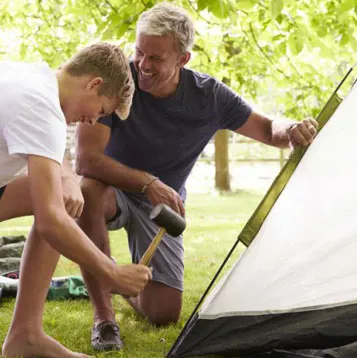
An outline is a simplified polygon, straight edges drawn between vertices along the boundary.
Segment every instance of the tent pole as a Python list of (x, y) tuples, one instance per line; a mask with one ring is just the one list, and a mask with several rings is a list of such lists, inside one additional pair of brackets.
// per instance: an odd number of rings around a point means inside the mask
[(333, 93), (334, 94), (338, 92), (338, 91), (341, 87), (347, 78), (354, 69), (356, 67), (357, 63), (357, 61), (347, 72), (343, 78), (340, 82), (339, 85), (338, 85)]

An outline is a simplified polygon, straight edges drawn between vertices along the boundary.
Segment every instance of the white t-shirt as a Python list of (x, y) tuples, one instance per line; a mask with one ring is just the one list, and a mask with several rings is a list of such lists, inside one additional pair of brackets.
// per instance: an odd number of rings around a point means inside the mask
[(47, 64), (43, 63), (0, 62), (0, 183), (1, 187), (14, 180), (16, 176), (24, 172), (27, 166), (27, 155), (37, 155), (49, 158), (62, 163), (64, 155), (66, 142), (66, 121), (59, 102), (58, 84), (54, 71), (49, 68)]

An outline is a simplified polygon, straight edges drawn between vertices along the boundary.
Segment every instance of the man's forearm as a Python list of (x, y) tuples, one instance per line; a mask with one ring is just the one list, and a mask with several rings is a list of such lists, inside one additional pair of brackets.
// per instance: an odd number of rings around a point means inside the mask
[(290, 131), (292, 127), (296, 124), (296, 122), (289, 120), (273, 120), (271, 123), (271, 141), (270, 145), (271, 145), (278, 148), (288, 148), (290, 143)]
[(291, 127), (296, 123), (289, 120), (273, 120), (266, 116), (256, 112), (252, 112), (244, 125), (236, 130), (236, 132), (265, 144), (279, 148), (285, 148), (289, 146), (290, 140), (290, 132)]
[(145, 186), (155, 177), (149, 173), (128, 167), (113, 159), (103, 153), (98, 153), (90, 154), (86, 153), (86, 155), (81, 157), (77, 157), (76, 162), (76, 169), (78, 174), (82, 176), (94, 178), (108, 184), (122, 189), (128, 191), (137, 192), (141, 192)]

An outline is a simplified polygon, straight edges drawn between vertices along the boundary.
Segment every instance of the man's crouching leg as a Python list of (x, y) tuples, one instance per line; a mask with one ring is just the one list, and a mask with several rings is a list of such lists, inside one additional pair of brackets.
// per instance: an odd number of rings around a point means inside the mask
[[(161, 326), (176, 323), (180, 316), (182, 301), (183, 280), (184, 266), (183, 260), (184, 256), (183, 239), (182, 235), (175, 237), (165, 234), (154, 254), (149, 265), (153, 271), (153, 279), (147, 285), (137, 298), (131, 298), (128, 300), (131, 305), (141, 316), (145, 317), (154, 325)], [(120, 190), (116, 190), (116, 196), (120, 207), (126, 208), (127, 214), (129, 218), (126, 228), (128, 233), (128, 240), (133, 262), (139, 262), (155, 236), (159, 228), (150, 218), (150, 214), (152, 207), (148, 202), (141, 202), (140, 205), (128, 195)]]
[(170, 287), (158, 282), (149, 282), (141, 294), (135, 298), (129, 298), (128, 300), (130, 304), (141, 316), (145, 317), (153, 324), (159, 326), (165, 326), (170, 324), (177, 323), (180, 316), (182, 301), (182, 293), (180, 290)]

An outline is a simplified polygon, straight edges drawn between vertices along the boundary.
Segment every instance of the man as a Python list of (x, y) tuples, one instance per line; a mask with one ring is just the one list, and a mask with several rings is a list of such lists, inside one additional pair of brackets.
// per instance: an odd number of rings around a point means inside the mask
[[(85, 177), (82, 182), (82, 191), (86, 202), (82, 216), (77, 220), (82, 228), (98, 247), (110, 255), (107, 229), (117, 229), (122, 227), (126, 229), (133, 262), (138, 262), (157, 231), (157, 227), (150, 221), (149, 214), (153, 205), (165, 203), (184, 216), (185, 182), (194, 164), (207, 143), (218, 129), (228, 129), (267, 144), (283, 148), (290, 144), (307, 146), (316, 134), (317, 123), (313, 120), (305, 120), (300, 123), (274, 121), (252, 110), (246, 102), (225, 85), (208, 75), (189, 70), (184, 67), (189, 62), (194, 35), (193, 22), (183, 10), (170, 4), (162, 3), (143, 13), (137, 23), (136, 49), (133, 63), (131, 67), (136, 87), (131, 111), (127, 122), (120, 121), (115, 114), (100, 120), (95, 127), (77, 126), (77, 172)], [(177, 321), (180, 315), (183, 284), (183, 248), (182, 237), (173, 240), (165, 236), (151, 262), (153, 278), (137, 298), (128, 300), (138, 313), (148, 318), (153, 324), (164, 325)], [(83, 269), (83, 273), (94, 309), (94, 326), (92, 332), (92, 346), (98, 350), (119, 349), (123, 346), (110, 301), (110, 293), (103, 283), (94, 278)]]
[[(133, 84), (129, 66), (121, 50), (115, 46), (103, 43), (99, 43), (85, 48), (78, 53), (57, 72), (53, 71), (45, 64), (0, 62), (1, 75), (0, 84), (1, 92), (0, 103), (0, 221), (34, 213), (35, 221), (27, 240), (21, 263), (19, 290), (12, 322), (2, 349), (4, 357), (87, 357), (86, 355), (72, 352), (45, 334), (42, 328), (43, 309), (50, 281), (59, 258), (60, 253), (78, 263), (114, 291), (129, 296), (138, 294), (151, 277), (151, 270), (142, 265), (117, 266), (93, 244), (72, 219), (81, 215), (83, 204), (83, 198), (78, 184), (72, 175), (69, 166), (61, 169), (65, 149), (66, 133), (66, 124), (79, 121), (91, 125), (100, 117), (116, 111), (120, 117), (126, 118), (130, 108), (133, 90)], [(28, 175), (19, 175), (27, 168)]]

